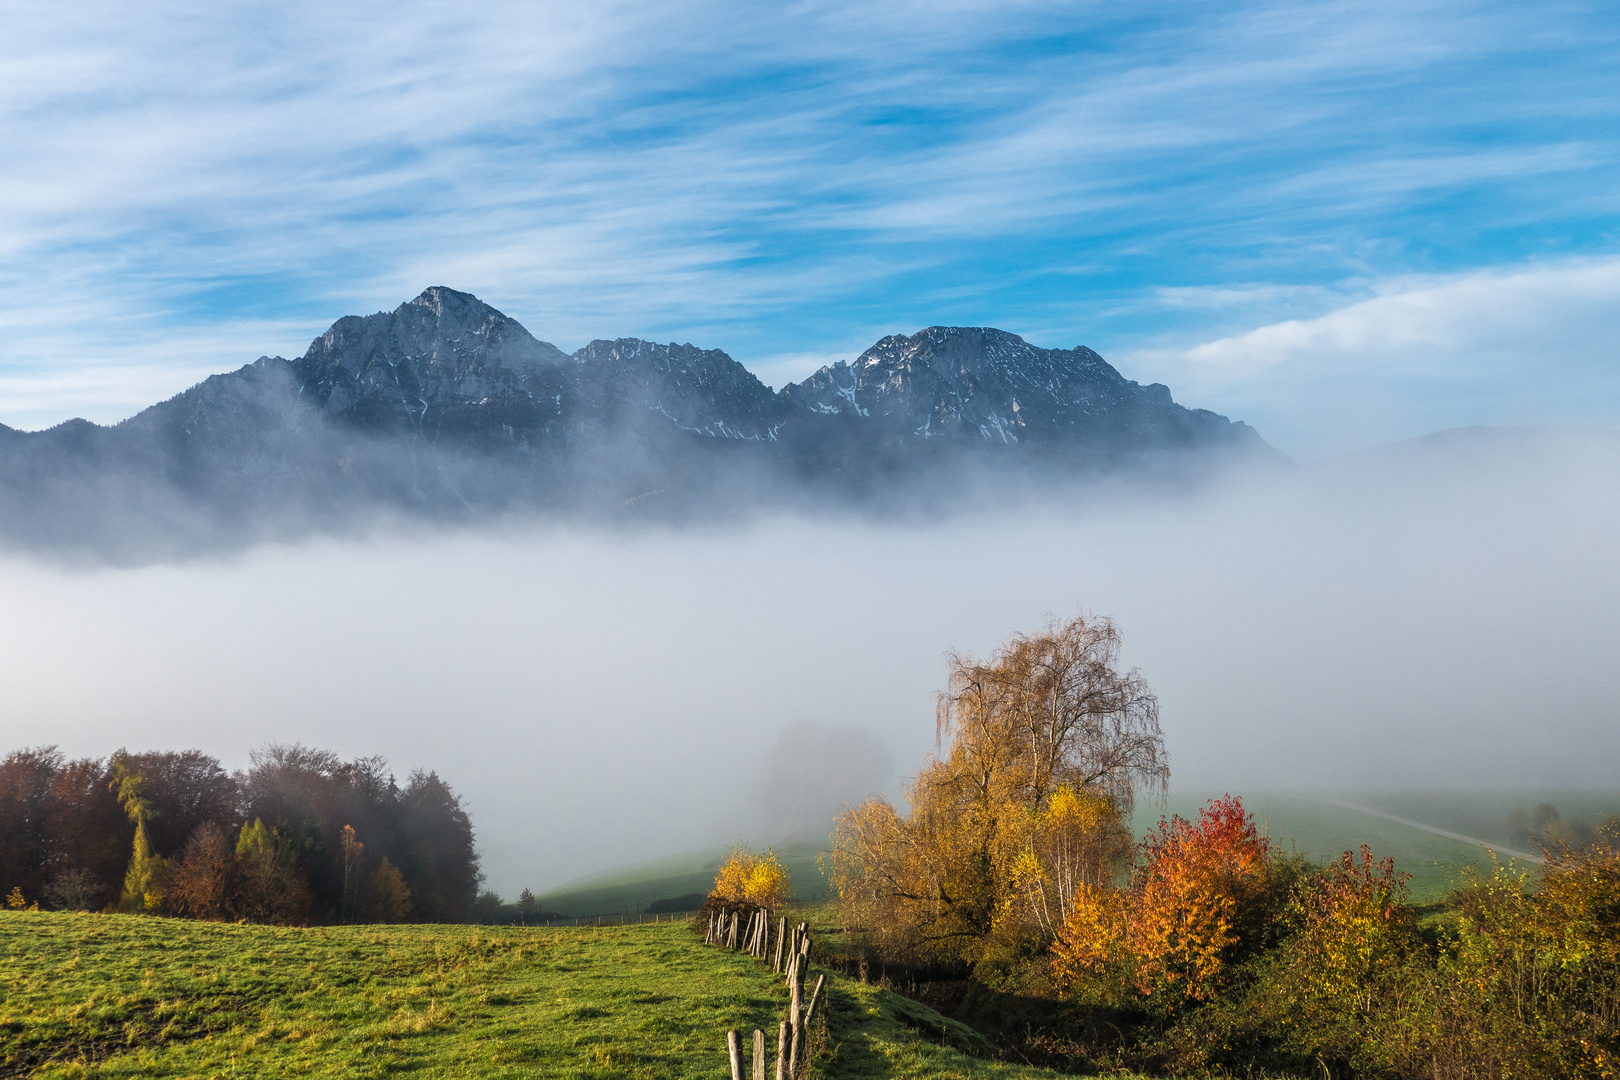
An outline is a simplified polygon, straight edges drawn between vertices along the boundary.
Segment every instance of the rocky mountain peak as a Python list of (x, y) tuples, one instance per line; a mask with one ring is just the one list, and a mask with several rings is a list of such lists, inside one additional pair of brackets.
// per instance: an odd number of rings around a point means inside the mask
[(296, 365), (305, 389), (324, 411), (370, 426), (421, 428), (432, 419), (463, 411), (472, 404), (496, 399), (522, 408), (527, 416), (545, 398), (553, 399), (547, 412), (555, 414), (561, 407), (556, 385), (568, 357), (554, 346), (535, 338), (521, 324), (470, 294), (435, 285), (392, 312), (342, 318), (312, 344)]
[(611, 341), (595, 340), (574, 354), (589, 400), (616, 414), (626, 407), (658, 414), (682, 430), (713, 438), (773, 439), (783, 411), (777, 396), (746, 368), (723, 351), (701, 349), (689, 344), (661, 344), (639, 339), (623, 338)]
[(924, 438), (956, 436), (1008, 443), (1029, 440), (1116, 440), (1142, 425), (1178, 419), (1170, 415), (1176, 408), (1161, 387), (1144, 387), (1125, 379), (1097, 353), (1081, 346), (1070, 350), (1045, 350), (997, 328), (933, 326), (909, 336), (892, 334), (880, 340), (851, 363), (832, 365), (784, 392), (789, 400), (814, 413), (877, 417)]

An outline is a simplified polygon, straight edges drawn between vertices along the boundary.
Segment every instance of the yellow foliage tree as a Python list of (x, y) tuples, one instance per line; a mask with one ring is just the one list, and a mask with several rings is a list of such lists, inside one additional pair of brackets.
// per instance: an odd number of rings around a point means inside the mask
[(1392, 857), (1375, 863), (1368, 846), (1361, 846), (1359, 863), (1348, 850), (1291, 899), (1290, 914), (1297, 928), (1288, 946), (1291, 980), (1296, 1002), (1313, 1022), (1329, 1016), (1369, 1016), (1381, 987), (1379, 975), (1396, 967), (1418, 944), (1412, 908), (1406, 903), (1405, 875), (1396, 873)]
[(290, 842), (260, 820), (256, 819), (241, 829), (235, 850), (235, 860), (242, 876), (242, 894), (241, 915), (249, 920), (285, 924), (298, 924), (308, 919), (311, 902), (310, 892), (297, 867), (296, 855)]
[(1109, 884), (1081, 886), (1077, 891), (1053, 947), (1052, 971), (1055, 983), (1077, 998), (1086, 998), (1086, 990), (1104, 982), (1099, 977), (1118, 969), (1128, 961), (1125, 893)]
[(791, 883), (789, 873), (770, 848), (762, 855), (739, 845), (729, 853), (720, 866), (711, 895), (718, 899), (733, 903), (741, 903), (772, 909), (779, 907), (788, 897)]
[(152, 851), (147, 834), (147, 821), (156, 814), (151, 800), (147, 797), (144, 781), (132, 768), (129, 756), (120, 750), (112, 759), (113, 775), (111, 786), (126, 814), (136, 827), (131, 858), (127, 868), (120, 906), (126, 912), (158, 913), (165, 909), (167, 886), (172, 871), (168, 861)]
[(890, 954), (917, 953), (974, 963), (992, 936), (1050, 937), (1085, 887), (1112, 880), (1126, 862), (1132, 845), (1124, 823), (1139, 787), (1161, 787), (1169, 777), (1155, 698), (1138, 672), (1118, 671), (1119, 634), (1112, 621), (1083, 615), (1031, 635), (1015, 635), (989, 662), (952, 654), (949, 689), (939, 697), (938, 738), (949, 750), (928, 760), (906, 793), (911, 813), (904, 817), (886, 800), (870, 799), (840, 817), (830, 858), (832, 877), (848, 919), (866, 929)]
[(1074, 906), (1082, 890), (1092, 890), (1111, 885), (1121, 866), (1129, 859), (1132, 839), (1108, 795), (1063, 783), (1049, 798), (1045, 807), (1035, 813), (1026, 846), (1015, 865), (1015, 895), (1023, 901), (1023, 918), (1051, 936)]

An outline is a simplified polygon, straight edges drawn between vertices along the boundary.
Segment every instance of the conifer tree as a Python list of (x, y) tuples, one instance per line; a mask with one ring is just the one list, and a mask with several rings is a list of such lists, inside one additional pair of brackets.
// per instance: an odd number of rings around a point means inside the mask
[(131, 859), (126, 872), (120, 908), (127, 912), (158, 912), (163, 909), (170, 868), (167, 861), (153, 852), (147, 836), (147, 822), (156, 814), (152, 802), (147, 796), (141, 776), (133, 768), (128, 754), (120, 750), (113, 758), (113, 785), (120, 805), (136, 828)]

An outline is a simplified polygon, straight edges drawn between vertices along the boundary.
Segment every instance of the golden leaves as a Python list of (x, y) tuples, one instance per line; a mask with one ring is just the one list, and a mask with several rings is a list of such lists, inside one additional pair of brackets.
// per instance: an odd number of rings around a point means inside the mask
[(762, 855), (739, 846), (730, 852), (720, 866), (712, 892), (721, 899), (768, 908), (778, 908), (789, 896), (790, 878), (787, 870), (770, 849)]

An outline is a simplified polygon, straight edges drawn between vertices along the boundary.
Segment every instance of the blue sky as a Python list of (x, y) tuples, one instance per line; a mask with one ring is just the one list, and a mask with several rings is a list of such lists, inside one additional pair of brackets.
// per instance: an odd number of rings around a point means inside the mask
[(7, 4), (0, 80), (0, 422), (35, 429), (78, 414), (107, 423), (262, 353), (297, 354), (337, 316), (391, 308), (433, 283), (471, 290), (567, 350), (596, 337), (639, 336), (724, 348), (776, 386), (885, 335), (938, 323), (996, 325), (1046, 346), (1092, 345), (1133, 378), (1168, 382), (1179, 400), (1249, 420), (1282, 449), (1305, 460), (1466, 423), (1620, 424), (1620, 15), (1612, 5), (1472, 3), (894, 3), (762, 5), (718, 2), (445, 5), (441, 3), (118, 4), (89, 1), (68, 8)]

